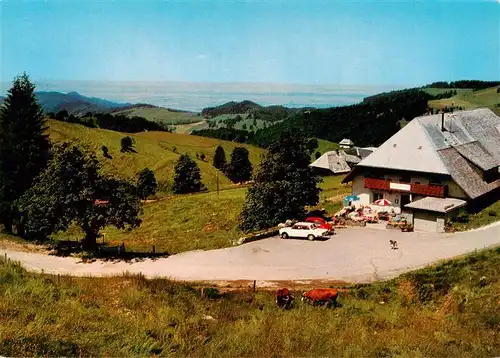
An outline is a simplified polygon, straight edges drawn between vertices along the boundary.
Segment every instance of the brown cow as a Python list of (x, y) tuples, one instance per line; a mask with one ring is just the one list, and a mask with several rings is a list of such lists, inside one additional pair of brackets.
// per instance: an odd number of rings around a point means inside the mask
[(290, 292), (287, 288), (281, 288), (283, 289), (278, 289), (276, 292), (276, 302), (278, 306), (278, 307), (286, 309), (290, 308), (294, 299)]
[(322, 303), (328, 305), (335, 305), (338, 297), (339, 293), (336, 289), (313, 289), (306, 292), (302, 295), (302, 301), (308, 300), (310, 302), (314, 305), (318, 303)]

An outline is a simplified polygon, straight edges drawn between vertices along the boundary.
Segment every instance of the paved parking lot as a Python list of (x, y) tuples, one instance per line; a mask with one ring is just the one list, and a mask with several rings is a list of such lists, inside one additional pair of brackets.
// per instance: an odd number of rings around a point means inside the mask
[[(134, 263), (97, 261), (85, 264), (73, 258), (49, 256), (43, 254), (19, 252), (4, 249), (0, 249), (0, 253), (20, 262), (29, 270), (60, 274), (102, 276), (122, 273), (126, 271), (133, 273), (142, 273), (148, 277), (159, 276), (182, 280), (256, 280), (260, 281), (324, 279), (357, 282), (369, 282), (374, 280), (392, 277), (402, 272), (425, 266), (441, 259), (445, 259), (490, 246), (500, 244), (500, 222), (489, 227), (470, 232), (453, 234), (403, 233), (397, 230), (384, 230), (368, 227), (337, 230), (338, 234), (325, 241), (311, 241), (296, 239), (283, 240), (277, 237), (262, 240), (230, 248), (207, 251), (193, 251), (155, 260), (148, 259)], [(389, 240), (398, 240), (399, 250), (390, 249)]]

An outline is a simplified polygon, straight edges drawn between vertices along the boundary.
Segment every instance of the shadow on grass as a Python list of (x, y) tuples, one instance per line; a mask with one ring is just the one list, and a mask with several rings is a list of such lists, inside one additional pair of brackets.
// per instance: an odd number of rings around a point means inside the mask
[(93, 249), (84, 248), (81, 242), (75, 241), (59, 241), (51, 244), (53, 251), (52, 255), (65, 257), (73, 254), (77, 254), (81, 255), (83, 260), (86, 261), (96, 259), (113, 261), (115, 260), (128, 261), (140, 259), (152, 259), (171, 256), (165, 252), (153, 252), (127, 251), (125, 245), (111, 246), (107, 244), (97, 243), (95, 248)]

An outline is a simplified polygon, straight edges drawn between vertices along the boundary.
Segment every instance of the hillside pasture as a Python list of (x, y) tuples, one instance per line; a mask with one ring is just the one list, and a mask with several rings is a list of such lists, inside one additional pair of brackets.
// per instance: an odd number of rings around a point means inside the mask
[(192, 112), (169, 110), (171, 109), (160, 107), (152, 107), (146, 106), (142, 107), (138, 106), (133, 108), (113, 112), (113, 114), (122, 115), (129, 117), (139, 116), (151, 121), (169, 125), (182, 125), (202, 122), (203, 118), (197, 113)]
[[(141, 252), (151, 252), (154, 244), (156, 252), (173, 254), (193, 250), (205, 250), (222, 248), (232, 246), (234, 241), (244, 235), (238, 228), (240, 214), (246, 197), (247, 188), (235, 185), (226, 187), (218, 193), (213, 191), (204, 193), (181, 195), (172, 195), (161, 199), (155, 202), (145, 203), (141, 226), (129, 231), (124, 231), (109, 227), (103, 230), (106, 244), (112, 246), (117, 246), (124, 243), (128, 251)], [(350, 185), (341, 184), (342, 176), (330, 176), (324, 178), (320, 185), (321, 191), (318, 205), (310, 209), (325, 208), (331, 216), (340, 208), (343, 197), (351, 192)], [(54, 240), (79, 240), (84, 236), (81, 231), (74, 227), (67, 232), (53, 235)]]
[[(82, 125), (50, 120), (48, 132), (52, 141), (61, 142), (67, 141), (81, 144), (90, 150), (96, 153), (104, 171), (126, 178), (134, 179), (137, 173), (146, 167), (154, 171), (161, 190), (165, 193), (169, 192), (168, 187), (172, 184), (175, 164), (181, 154), (186, 153), (195, 159), (200, 169), (202, 180), (209, 190), (215, 190), (218, 176), (220, 187), (231, 185), (230, 181), (219, 171), (212, 166), (213, 155), (217, 146), (222, 145), (228, 158), (235, 147), (242, 146), (248, 149), (250, 154), (250, 160), (255, 168), (259, 164), (264, 150), (252, 146), (202, 137), (164, 132), (147, 132), (132, 134), (127, 134), (108, 130), (88, 128)], [(128, 135), (134, 139), (136, 153), (121, 153), (120, 139)], [(101, 146), (107, 146), (112, 159), (105, 158), (101, 150)], [(205, 161), (197, 160), (196, 153), (202, 153), (206, 156)]]
[(500, 113), (500, 93), (497, 93), (498, 87), (493, 87), (482, 90), (475, 91), (469, 90), (457, 90), (457, 95), (445, 99), (429, 101), (429, 107), (436, 109), (442, 109), (446, 107), (462, 107), (466, 109), (473, 109), (481, 107), (487, 107), (495, 111), (497, 114)]

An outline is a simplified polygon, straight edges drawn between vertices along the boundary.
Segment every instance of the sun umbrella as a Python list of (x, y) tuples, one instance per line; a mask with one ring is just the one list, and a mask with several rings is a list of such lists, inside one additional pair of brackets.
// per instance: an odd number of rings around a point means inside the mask
[(359, 196), (355, 195), (349, 195), (345, 197), (345, 200), (348, 201), (356, 201), (360, 200)]
[(385, 199), (379, 199), (374, 202), (375, 205), (384, 206), (388, 206), (392, 204), (389, 200)]

